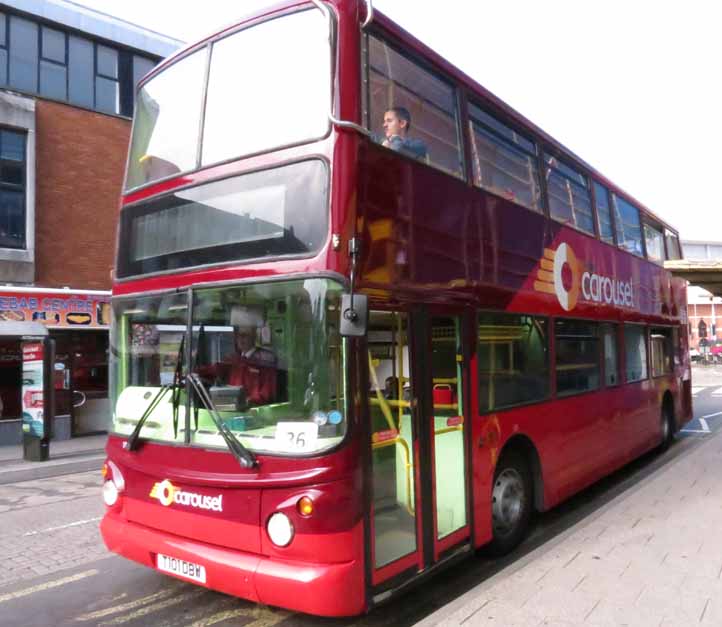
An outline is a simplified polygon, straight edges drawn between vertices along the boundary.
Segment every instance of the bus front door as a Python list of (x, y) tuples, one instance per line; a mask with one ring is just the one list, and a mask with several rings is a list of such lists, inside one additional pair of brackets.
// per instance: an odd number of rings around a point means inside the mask
[(432, 505), (426, 509), (427, 538), (433, 533), (433, 542), (427, 540), (427, 566), (455, 553), (461, 545), (467, 548), (470, 532), (468, 505), (468, 479), (466, 433), (468, 422), (466, 411), (465, 379), (467, 371), (468, 355), (464, 345), (463, 318), (459, 316), (441, 316), (431, 315), (426, 321), (426, 346), (421, 348), (428, 358), (421, 361), (428, 364), (427, 372), (423, 375), (432, 394), (426, 394), (421, 406), (422, 420), (425, 424), (423, 441), (428, 440), (425, 462), (422, 466), (422, 474), (432, 480), (421, 482), (428, 486), (425, 500)]
[(469, 530), (465, 398), (465, 378), (467, 359), (464, 352), (461, 316), (431, 316), (420, 310), (410, 315), (403, 312), (371, 311), (369, 318), (368, 348), (371, 455), (370, 561), (371, 581), (375, 598), (463, 548), (468, 549)]

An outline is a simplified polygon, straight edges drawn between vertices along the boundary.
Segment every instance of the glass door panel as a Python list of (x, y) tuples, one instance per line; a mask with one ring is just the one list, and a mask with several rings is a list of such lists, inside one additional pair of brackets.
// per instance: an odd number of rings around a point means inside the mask
[(405, 313), (370, 311), (368, 341), (369, 383), (369, 405), (371, 424), (373, 495), (373, 552), (374, 568), (379, 569), (418, 551), (415, 484), (414, 433), (411, 406), (411, 376), (409, 364), (408, 333), (408, 321)]
[(463, 375), (464, 363), (461, 342), (460, 318), (456, 317), (432, 317), (431, 322), (431, 357), (433, 416), (433, 430), (432, 434), (434, 445), (436, 539), (440, 540), (466, 526), (468, 522), (467, 510), (465, 450), (465, 419), (463, 403)]

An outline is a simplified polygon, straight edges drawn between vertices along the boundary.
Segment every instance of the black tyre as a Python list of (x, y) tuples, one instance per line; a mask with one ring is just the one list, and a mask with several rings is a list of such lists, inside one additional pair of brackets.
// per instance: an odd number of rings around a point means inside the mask
[(529, 465), (525, 457), (517, 451), (509, 451), (503, 455), (496, 467), (492, 492), (492, 519), (493, 539), (487, 546), (487, 551), (490, 555), (497, 556), (506, 554), (518, 545), (524, 537), (528, 528), (532, 510), (533, 496), (533, 490)]
[(667, 450), (673, 442), (675, 429), (674, 413), (672, 405), (670, 402), (664, 402), (661, 413), (661, 439), (659, 447), (661, 451)]

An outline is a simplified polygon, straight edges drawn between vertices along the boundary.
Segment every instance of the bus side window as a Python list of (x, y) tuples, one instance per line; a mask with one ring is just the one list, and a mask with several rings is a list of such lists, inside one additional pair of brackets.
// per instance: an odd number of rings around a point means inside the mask
[(381, 144), (387, 139), (383, 127), (385, 114), (394, 109), (401, 109), (409, 113), (410, 123), (404, 140), (408, 146), (397, 151), (419, 160), (460, 178), (464, 178), (463, 153), (458, 124), (456, 90), (442, 79), (408, 58), (380, 39), (370, 36), (368, 40), (369, 117), (368, 126)]

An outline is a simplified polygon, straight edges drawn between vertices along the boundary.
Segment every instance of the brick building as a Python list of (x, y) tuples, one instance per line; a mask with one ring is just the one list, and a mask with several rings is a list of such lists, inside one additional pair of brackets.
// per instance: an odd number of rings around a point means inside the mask
[(113, 263), (116, 218), (130, 129), (135, 83), (159, 61), (179, 47), (181, 42), (63, 0), (11, 0), (0, 4), (0, 403), (0, 445), (21, 441), (24, 417), (33, 398), (33, 374), (23, 366), (23, 345), (47, 336), (52, 340), (44, 354), (54, 391), (54, 438), (106, 430), (107, 418), (107, 367), (110, 273)]

